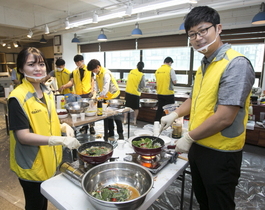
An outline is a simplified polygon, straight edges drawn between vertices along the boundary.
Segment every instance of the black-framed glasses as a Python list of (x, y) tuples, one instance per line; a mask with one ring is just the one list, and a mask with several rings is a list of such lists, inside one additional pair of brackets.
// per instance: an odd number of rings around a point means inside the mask
[(202, 37), (206, 35), (207, 35), (209, 29), (213, 26), (215, 25), (212, 25), (208, 27), (200, 30), (198, 32), (189, 34), (188, 35), (189, 40), (195, 40), (197, 36), (198, 35)]

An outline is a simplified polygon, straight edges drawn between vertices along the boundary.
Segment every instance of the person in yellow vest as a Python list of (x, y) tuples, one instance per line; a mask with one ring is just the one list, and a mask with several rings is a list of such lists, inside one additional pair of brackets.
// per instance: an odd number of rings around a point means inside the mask
[[(18, 55), (17, 60), (17, 69), (22, 79), (22, 83), (12, 91), (8, 99), (9, 135), (10, 133), (10, 164), (11, 170), (15, 172), (23, 189), (25, 198), (25, 209), (47, 209), (47, 199), (40, 193), (40, 186), (42, 182), (54, 176), (58, 167), (62, 160), (62, 145), (72, 149), (78, 148), (80, 144), (76, 138), (73, 138), (74, 132), (70, 125), (60, 123), (56, 110), (53, 94), (43, 83), (47, 74), (48, 65), (42, 53), (37, 49), (33, 47), (23, 49)], [(61, 136), (62, 132), (66, 132), (66, 136)]]
[[(65, 60), (60, 58), (58, 59), (57, 59), (55, 63), (56, 67), (56, 69), (50, 72), (46, 78), (47, 80), (52, 77), (55, 78), (56, 78), (57, 86), (60, 87), (68, 82), (70, 79), (71, 72), (67, 69), (65, 67)], [(65, 88), (61, 93), (61, 94), (65, 94), (72, 93), (71, 87), (69, 88)]]
[[(134, 109), (134, 117), (133, 124), (136, 125), (137, 118), (139, 111), (139, 106), (141, 91), (145, 86), (145, 77), (143, 73), (144, 63), (142, 62), (138, 62), (137, 67), (137, 69), (135, 69), (131, 70), (128, 76), (125, 92), (125, 99), (126, 101), (125, 106)], [(127, 122), (127, 114), (128, 113), (124, 114), (124, 124), (128, 123)]]
[(235, 204), (234, 199), (236, 186), (240, 175), (240, 170), (242, 158), (242, 150), (245, 142), (246, 134), (246, 127), (248, 119), (248, 108), (250, 100), (250, 94), (255, 78), (255, 73), (250, 61), (243, 55), (231, 48), (231, 45), (222, 43), (220, 35), (222, 28), (218, 12), (212, 8), (205, 6), (195, 7), (186, 15), (184, 24), (187, 35), (191, 44), (195, 51), (204, 54), (201, 65), (197, 71), (191, 96), (174, 112), (161, 118), (161, 128), (164, 129), (170, 126), (175, 119), (183, 116), (190, 115), (190, 119), (188, 132), (176, 141), (176, 152), (188, 152), (188, 156), (192, 178), (192, 183), (196, 197), (201, 209), (222, 209), (235, 210)]
[(168, 104), (173, 104), (175, 103), (174, 92), (174, 85), (176, 85), (177, 81), (176, 77), (175, 72), (171, 67), (173, 60), (171, 57), (166, 57), (164, 60), (164, 64), (159, 68), (157, 69), (155, 73), (156, 81), (156, 85), (157, 97), (158, 101), (156, 114), (155, 119), (155, 121), (160, 121), (161, 117), (166, 114), (163, 111), (163, 106), (167, 105)]
[[(108, 100), (118, 98), (120, 94), (120, 90), (117, 83), (110, 70), (106, 69), (107, 68), (102, 67), (99, 61), (95, 59), (91, 59), (87, 65), (88, 70), (96, 74), (96, 86), (99, 92), (99, 97), (105, 100)], [(114, 138), (114, 123), (112, 118), (110, 118), (104, 120), (104, 129), (108, 129), (108, 136), (104, 136), (105, 140)], [(120, 115), (113, 118), (115, 122), (117, 127), (117, 131), (119, 136), (118, 139), (124, 139), (123, 132), (123, 127)]]
[[(59, 91), (61, 91), (67, 88), (74, 86), (74, 88), (75, 94), (79, 95), (83, 98), (92, 98), (95, 93), (94, 88), (94, 82), (93, 73), (87, 70), (87, 68), (85, 64), (84, 63), (84, 59), (83, 55), (74, 55), (74, 61), (77, 67), (72, 73), (70, 76), (70, 80), (65, 84), (61, 86), (60, 85)], [(90, 134), (95, 134), (94, 125), (94, 123), (90, 123)], [(88, 126), (83, 126), (80, 130), (83, 134), (83, 130), (86, 133), (88, 129)]]
[(14, 87), (17, 87), (21, 82), (20, 74), (17, 72), (17, 67), (16, 67), (12, 69), (11, 74), (11, 80), (13, 81), (14, 85)]

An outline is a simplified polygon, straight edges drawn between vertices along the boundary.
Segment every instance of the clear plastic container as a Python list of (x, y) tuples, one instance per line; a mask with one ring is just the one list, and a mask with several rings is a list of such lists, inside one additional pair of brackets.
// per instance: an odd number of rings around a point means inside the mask
[(162, 107), (166, 115), (171, 113), (171, 112), (175, 111), (175, 110), (178, 106), (178, 104), (176, 103), (174, 104), (169, 104)]

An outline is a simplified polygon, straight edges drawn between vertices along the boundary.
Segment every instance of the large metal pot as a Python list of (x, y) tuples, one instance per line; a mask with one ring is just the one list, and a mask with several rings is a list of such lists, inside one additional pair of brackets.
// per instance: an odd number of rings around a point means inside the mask
[(73, 114), (77, 114), (84, 113), (89, 106), (89, 103), (85, 102), (71, 102), (66, 104), (65, 105), (65, 109), (69, 112), (67, 113)]
[(122, 99), (110, 99), (112, 100), (108, 100), (109, 106), (115, 108), (124, 108), (125, 104), (126, 101)]
[[(95, 165), (103, 163), (110, 159), (113, 153), (113, 145), (110, 144), (110, 143), (102, 141), (94, 141), (92, 142), (87, 142), (83, 144), (77, 149), (79, 158), (83, 161), (93, 165)], [(82, 155), (81, 152), (86, 149), (91, 147), (94, 146), (103, 146), (112, 150), (107, 154), (100, 156), (90, 156)]]
[[(146, 196), (152, 188), (153, 184), (153, 178), (151, 174), (148, 170), (141, 166), (137, 164), (128, 162), (110, 162), (98, 165), (86, 172), (82, 179), (82, 187), (88, 196), (88, 198), (91, 203), (96, 209), (103, 210), (107, 209), (116, 210), (134, 210), (138, 208), (144, 201)], [(140, 196), (132, 200), (121, 202), (111, 202), (100, 200), (92, 196), (91, 193), (99, 188), (103, 188), (109, 185), (116, 184), (123, 184), (128, 185), (135, 188), (140, 192)]]
[[(164, 142), (161, 138), (157, 138), (156, 136), (139, 136), (133, 139), (132, 140), (132, 147), (136, 153), (144, 156), (151, 156), (156, 155), (161, 153), (162, 147), (163, 147), (165, 143)], [(152, 141), (153, 139), (155, 144), (157, 142), (161, 144), (161, 147), (150, 149), (146, 148), (142, 148), (134, 146), (133, 143), (134, 141), (138, 141), (143, 138), (150, 138)]]
[(151, 107), (155, 107), (157, 104), (158, 100), (154, 99), (142, 98), (144, 99), (140, 99), (141, 108), (142, 107), (146, 107), (150, 108)]

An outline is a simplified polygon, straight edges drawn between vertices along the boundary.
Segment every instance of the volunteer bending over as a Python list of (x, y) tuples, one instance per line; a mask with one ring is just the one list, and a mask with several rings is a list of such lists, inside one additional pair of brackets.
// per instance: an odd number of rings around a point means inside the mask
[[(73, 138), (74, 132), (72, 128), (66, 124), (60, 124), (56, 109), (52, 91), (46, 88), (43, 82), (47, 74), (47, 63), (42, 53), (36, 48), (30, 47), (22, 50), (18, 55), (17, 60), (17, 67), (18, 71), (21, 75), (22, 83), (15, 89), (11, 93), (8, 99), (8, 110), (10, 134), (10, 164), (11, 170), (15, 172), (23, 189), (25, 198), (25, 210), (34, 210), (38, 209), (43, 210), (47, 209), (47, 199), (40, 193), (40, 184), (44, 181), (54, 176), (58, 167), (62, 160), (62, 145), (72, 149), (78, 148), (80, 144), (77, 139)], [(67, 136), (61, 136), (63, 131)]]

